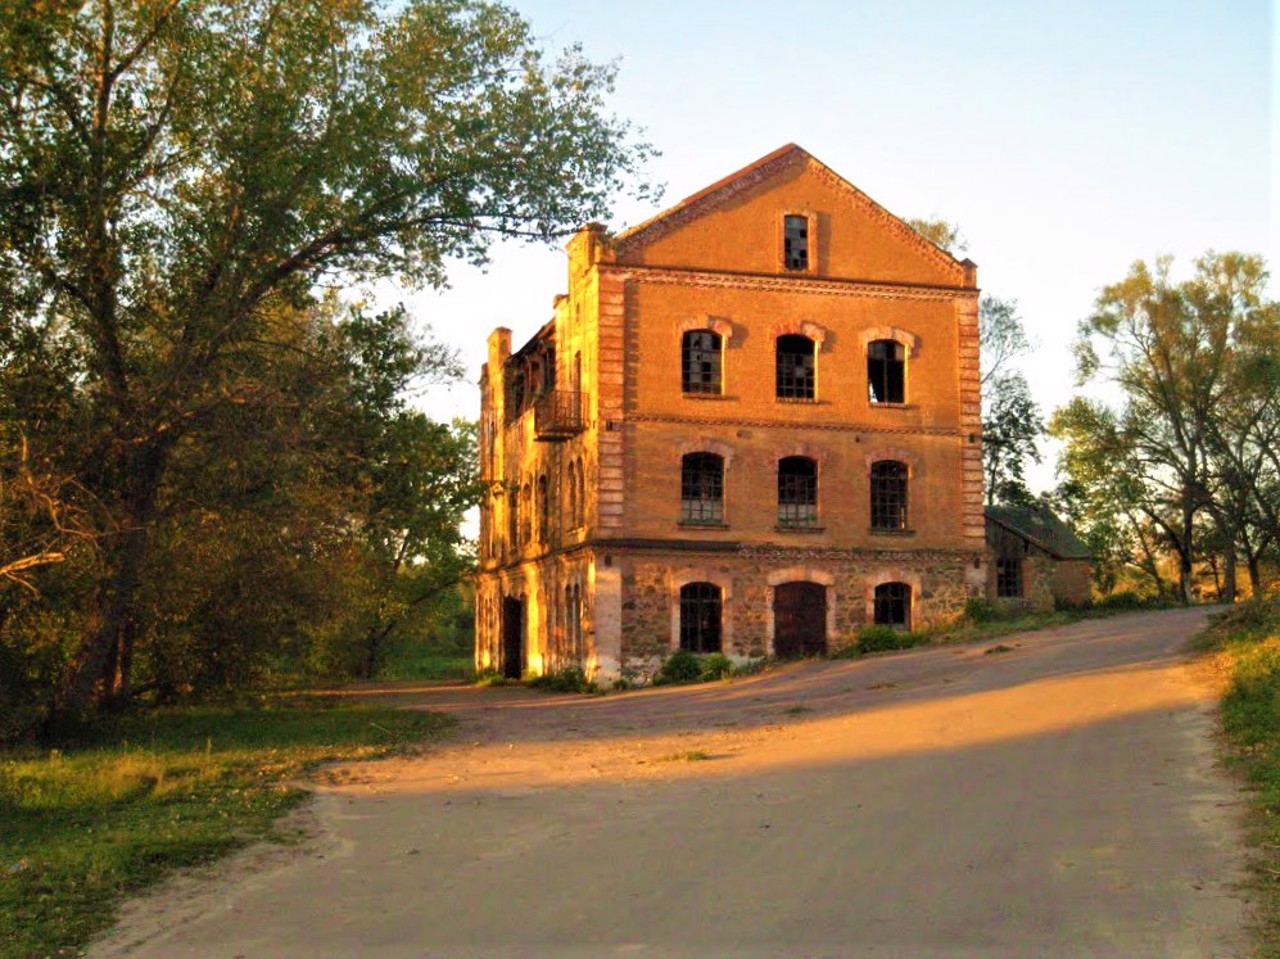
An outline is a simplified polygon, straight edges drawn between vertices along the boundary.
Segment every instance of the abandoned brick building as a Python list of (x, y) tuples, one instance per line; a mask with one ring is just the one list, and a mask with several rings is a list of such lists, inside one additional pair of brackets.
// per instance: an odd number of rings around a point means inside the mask
[(596, 679), (644, 676), (677, 647), (739, 658), (824, 652), (854, 641), (858, 628), (872, 622), (911, 628), (955, 617), (966, 599), (989, 589), (982, 489), (976, 268), (930, 243), (802, 149), (790, 144), (617, 237), (590, 223), (568, 242), (568, 293), (556, 298), (552, 319), (514, 353), (509, 329), (492, 332), (482, 379), (481, 456), (490, 491), (481, 509), (481, 561), (477, 584), (477, 665), (514, 676), (579, 666)]

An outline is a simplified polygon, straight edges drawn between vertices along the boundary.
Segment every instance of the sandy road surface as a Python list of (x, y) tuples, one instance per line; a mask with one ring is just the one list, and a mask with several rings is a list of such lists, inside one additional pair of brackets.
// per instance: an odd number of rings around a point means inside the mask
[(1239, 898), (1238, 798), (1212, 763), (1213, 693), (1180, 659), (1178, 649), (1203, 620), (1198, 610), (1128, 616), (1007, 639), (1011, 652), (985, 653), (994, 643), (924, 650), (855, 662), (805, 663), (733, 683), (596, 698), (553, 697), (517, 689), (397, 689), (392, 700), (455, 712), (463, 722), (455, 740), (422, 758), (338, 769), (301, 819), (316, 837), (298, 850), (257, 848), (204, 875), (184, 878), (130, 907), (118, 930), (90, 954), (97, 957), (674, 957), (1236, 957), (1246, 910)]

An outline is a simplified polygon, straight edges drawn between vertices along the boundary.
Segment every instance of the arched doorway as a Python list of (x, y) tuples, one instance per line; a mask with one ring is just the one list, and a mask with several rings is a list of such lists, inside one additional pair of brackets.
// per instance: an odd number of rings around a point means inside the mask
[(825, 654), (827, 648), (826, 626), (827, 612), (826, 586), (804, 580), (778, 584), (774, 589), (774, 654), (782, 658)]
[(524, 669), (525, 652), (524, 647), (524, 598), (504, 597), (502, 608), (502, 673), (505, 678), (520, 679)]

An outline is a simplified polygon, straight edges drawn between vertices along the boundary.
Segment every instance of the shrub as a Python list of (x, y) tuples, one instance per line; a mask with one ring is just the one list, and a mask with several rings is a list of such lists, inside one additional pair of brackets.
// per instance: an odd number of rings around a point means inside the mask
[(989, 622), (997, 617), (997, 610), (985, 597), (970, 597), (965, 601), (964, 616), (972, 622), (979, 624)]
[(897, 630), (887, 625), (869, 625), (861, 628), (858, 633), (857, 648), (863, 654), (890, 650), (903, 649), (916, 645), (919, 640), (911, 634)]
[(692, 652), (682, 649), (676, 651), (664, 661), (653, 681), (655, 685), (691, 683), (699, 681), (702, 674), (702, 664), (697, 656)]
[(1146, 604), (1142, 598), (1135, 591), (1125, 590), (1108, 595), (1097, 605), (1101, 608), (1107, 610), (1135, 610), (1142, 609)]
[(714, 653), (704, 657), (701, 661), (701, 672), (699, 678), (703, 682), (720, 680), (732, 676), (735, 670), (734, 664), (728, 657), (721, 653)]
[(549, 672), (531, 679), (527, 682), (528, 686), (535, 688), (543, 688), (555, 692), (594, 693), (599, 691), (598, 685), (588, 679), (583, 669), (578, 666), (570, 666), (558, 671)]

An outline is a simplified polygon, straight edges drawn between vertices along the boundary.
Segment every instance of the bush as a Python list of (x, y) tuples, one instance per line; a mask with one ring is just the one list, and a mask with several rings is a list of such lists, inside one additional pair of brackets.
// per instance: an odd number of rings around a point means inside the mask
[(731, 660), (721, 653), (714, 653), (704, 657), (701, 661), (701, 672), (699, 678), (703, 682), (715, 681), (727, 678), (733, 675), (735, 668)]
[(678, 684), (698, 682), (702, 675), (702, 663), (694, 653), (682, 649), (676, 651), (664, 661), (653, 681), (655, 685)]
[(554, 671), (535, 677), (527, 682), (528, 686), (534, 688), (543, 688), (553, 692), (578, 693), (594, 693), (599, 691), (598, 685), (588, 679), (583, 669), (577, 666), (570, 666), (558, 671)]
[(983, 597), (971, 597), (966, 600), (964, 608), (964, 614), (967, 619), (974, 623), (980, 624), (985, 623), (997, 618), (997, 610), (990, 601)]
[(908, 649), (926, 642), (927, 638), (921, 635), (896, 629), (886, 625), (869, 625), (861, 628), (858, 633), (857, 650), (862, 654), (893, 650)]
[(1137, 610), (1144, 608), (1147, 604), (1135, 591), (1125, 590), (1108, 595), (1097, 605), (1102, 609), (1114, 611)]

